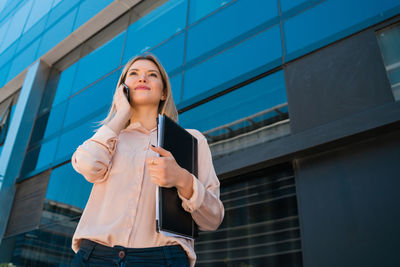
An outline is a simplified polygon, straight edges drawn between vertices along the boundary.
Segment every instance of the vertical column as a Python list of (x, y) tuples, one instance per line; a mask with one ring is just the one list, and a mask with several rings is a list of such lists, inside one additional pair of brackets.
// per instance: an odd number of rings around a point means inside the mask
[(0, 244), (6, 229), (10, 211), (11, 210), (15, 192), (15, 182), (20, 172), (30, 138), (34, 125), (34, 121), (36, 117), (44, 91), (46, 83), (48, 78), (50, 67), (42, 61), (38, 60), (31, 65), (28, 70), (18, 99), (12, 120), (10, 124), (2, 152), (0, 158)]

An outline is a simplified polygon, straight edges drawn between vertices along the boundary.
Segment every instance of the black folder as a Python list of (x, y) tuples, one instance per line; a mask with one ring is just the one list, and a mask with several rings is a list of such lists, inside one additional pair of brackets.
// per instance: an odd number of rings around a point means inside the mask
[[(158, 187), (156, 199), (157, 200), (156, 215), (156, 230), (168, 236), (175, 236), (193, 239), (198, 236), (198, 227), (192, 218), (191, 214), (183, 209), (181, 200), (175, 187), (170, 188)], [(198, 171), (198, 148), (197, 139), (174, 121), (165, 115), (158, 115), (157, 122), (158, 146), (170, 151), (179, 165), (197, 177)]]

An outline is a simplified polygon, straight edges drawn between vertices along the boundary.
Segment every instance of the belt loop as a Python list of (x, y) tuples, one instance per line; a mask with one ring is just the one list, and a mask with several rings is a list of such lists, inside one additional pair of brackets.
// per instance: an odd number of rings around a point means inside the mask
[(93, 251), (96, 245), (96, 243), (92, 241), (88, 241), (90, 242), (87, 242), (88, 247), (89, 246), (87, 250), (86, 251), (84, 248), (83, 253), (84, 251), (83, 258), (85, 262), (90, 258), (91, 254)]

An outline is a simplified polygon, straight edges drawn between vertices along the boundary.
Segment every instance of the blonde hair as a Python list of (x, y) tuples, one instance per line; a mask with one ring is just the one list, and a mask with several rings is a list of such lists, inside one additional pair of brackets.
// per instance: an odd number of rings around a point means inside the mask
[[(164, 88), (162, 89), (166, 91), (167, 95), (166, 100), (160, 100), (158, 111), (159, 114), (164, 115), (164, 114), (176, 122), (178, 122), (178, 113), (173, 99), (171, 87), (168, 75), (165, 70), (158, 58), (154, 54), (148, 53), (144, 53), (136, 56), (129, 60), (124, 67), (119, 78), (116, 88), (117, 89), (125, 79), (128, 71), (132, 64), (138, 60), (149, 60), (153, 62), (158, 68), (161, 75), (162, 80)], [(98, 123), (98, 127), (108, 123), (115, 116), (116, 112), (114, 98), (109, 111), (105, 119), (99, 122)], [(124, 127), (125, 128), (130, 124), (129, 120)], [(98, 129), (94, 130), (97, 131)]]

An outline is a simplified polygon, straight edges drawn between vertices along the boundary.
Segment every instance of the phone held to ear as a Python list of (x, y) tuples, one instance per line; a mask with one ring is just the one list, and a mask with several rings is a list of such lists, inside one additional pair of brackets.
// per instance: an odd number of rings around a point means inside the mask
[(129, 88), (126, 84), (122, 82), (123, 87), (124, 85), (124, 90), (125, 96), (126, 96), (129, 103), (130, 103), (130, 95)]

